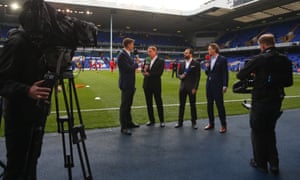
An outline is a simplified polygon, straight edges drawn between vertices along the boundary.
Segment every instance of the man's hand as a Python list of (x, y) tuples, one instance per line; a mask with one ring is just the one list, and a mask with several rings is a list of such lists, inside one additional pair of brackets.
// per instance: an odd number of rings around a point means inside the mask
[(136, 57), (135, 60), (136, 64), (139, 64), (140, 62), (140, 61), (139, 57)]
[(193, 95), (197, 93), (197, 89), (193, 88), (195, 89), (192, 89), (192, 93)]
[(148, 72), (143, 72), (144, 77), (145, 76), (149, 76), (151, 74)]
[(223, 87), (223, 93), (224, 95), (227, 91), (227, 87)]
[(209, 68), (210, 64), (209, 63), (205, 63), (206, 68)]
[(37, 99), (47, 100), (50, 94), (51, 90), (50, 88), (45, 87), (41, 87), (41, 86), (44, 81), (44, 80), (36, 82), (29, 88), (28, 95), (28, 96), (32, 98), (32, 99), (39, 100)]
[(186, 76), (186, 74), (183, 74), (179, 76), (181, 78), (179, 79), (184, 79)]

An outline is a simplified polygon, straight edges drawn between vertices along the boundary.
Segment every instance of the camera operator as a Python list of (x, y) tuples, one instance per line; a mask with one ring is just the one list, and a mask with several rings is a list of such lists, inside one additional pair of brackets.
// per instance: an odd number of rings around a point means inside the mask
[[(254, 78), (252, 94), (252, 106), (250, 114), (251, 137), (253, 149), (253, 159), (250, 160), (250, 165), (263, 172), (268, 172), (268, 162), (270, 165), (270, 171), (275, 174), (279, 174), (279, 162), (276, 141), (275, 128), (277, 119), (280, 118), (282, 101), (285, 95), (284, 92), (283, 85), (270, 85), (270, 74), (275, 73), (281, 73), (279, 77), (286, 76), (288, 69), (280, 64), (284, 61), (289, 61), (286, 56), (279, 53), (275, 47), (275, 39), (273, 34), (263, 34), (258, 41), (262, 53), (256, 56), (246, 64), (244, 68), (237, 74), (237, 78), (241, 80), (246, 80), (252, 76)], [(274, 77), (272, 81), (276, 81)], [(272, 83), (276, 84), (276, 82)]]
[(34, 44), (23, 30), (19, 29), (14, 29), (16, 30), (10, 31), (8, 39), (4, 45), (3, 51), (0, 56), (0, 94), (4, 99), (5, 136), (7, 153), (7, 167), (5, 171), (4, 180), (27, 179), (33, 180), (36, 179), (36, 169), (37, 159), (40, 154), (41, 146), (39, 147), (37, 157), (36, 159), (30, 159), (30, 161), (35, 163), (29, 171), (27, 166), (29, 150), (32, 145), (31, 143), (37, 143), (32, 141), (32, 129), (39, 125), (40, 121), (46, 118), (46, 114), (41, 109), (36, 106), (37, 100), (47, 100), (51, 90), (48, 88), (40, 87), (43, 82), (43, 75), (47, 72), (44, 60), (41, 58), (42, 54), (38, 47)]

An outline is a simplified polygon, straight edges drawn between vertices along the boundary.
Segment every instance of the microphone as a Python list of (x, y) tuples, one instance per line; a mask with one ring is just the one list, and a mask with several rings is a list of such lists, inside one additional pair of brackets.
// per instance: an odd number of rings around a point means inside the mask
[(205, 57), (206, 62), (207, 61), (210, 61), (211, 57), (208, 53)]
[(149, 71), (151, 62), (151, 58), (150, 57), (146, 57), (145, 60), (144, 66), (142, 72), (145, 72)]
[(206, 70), (208, 70), (210, 65), (211, 65), (211, 61), (209, 60), (211, 60), (211, 56), (208, 54), (206, 54), (205, 57), (205, 59), (203, 63), (206, 67)]
[(137, 59), (138, 57), (139, 59), (139, 53), (137, 49), (134, 49), (133, 53)]
[(150, 57), (146, 57), (145, 61), (146, 62), (144, 63), (149, 65), (151, 62), (151, 58)]
[(133, 53), (135, 56), (135, 61), (138, 65), (140, 62), (139, 57), (139, 53), (137, 49), (134, 49)]

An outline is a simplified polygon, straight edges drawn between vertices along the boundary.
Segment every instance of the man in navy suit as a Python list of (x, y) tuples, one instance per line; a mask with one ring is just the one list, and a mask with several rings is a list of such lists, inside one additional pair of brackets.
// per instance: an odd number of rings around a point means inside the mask
[(224, 94), (226, 93), (228, 85), (228, 68), (227, 59), (223, 56), (219, 55), (219, 48), (218, 44), (214, 43), (211, 43), (208, 48), (208, 52), (210, 56), (210, 63), (206, 63), (207, 69), (206, 73), (207, 75), (206, 91), (207, 99), (207, 107), (209, 120), (209, 124), (205, 127), (205, 130), (209, 130), (214, 129), (214, 102), (216, 102), (217, 107), (219, 116), (221, 123), (220, 133), (226, 133), (227, 130), (226, 115), (224, 104)]
[(135, 76), (136, 70), (138, 67), (139, 62), (139, 58), (137, 56), (134, 61), (131, 57), (131, 53), (134, 49), (134, 40), (129, 38), (125, 38), (123, 41), (123, 45), (124, 47), (117, 56), (119, 69), (119, 87), (121, 91), (121, 96), (120, 115), (121, 133), (125, 134), (126, 135), (131, 135), (130, 127), (131, 128), (136, 128), (140, 126), (132, 123), (131, 108), (135, 91)]
[(185, 62), (181, 64), (179, 68), (177, 77), (181, 80), (179, 95), (180, 101), (178, 124), (176, 124), (175, 128), (179, 128), (183, 126), (183, 122), (185, 106), (186, 102), (186, 97), (189, 96), (189, 97), (191, 112), (192, 129), (197, 129), (196, 122), (197, 118), (196, 103), (196, 95), (199, 84), (200, 76), (200, 64), (194, 60), (193, 59), (193, 49), (189, 48), (185, 50), (184, 54)]
[(157, 54), (157, 48), (154, 46), (150, 46), (148, 49), (148, 54), (151, 61), (145, 63), (144, 67), (142, 72), (144, 76), (143, 87), (147, 105), (147, 109), (148, 113), (149, 121), (146, 125), (149, 126), (153, 126), (155, 125), (155, 121), (153, 109), (153, 97), (154, 97), (157, 107), (158, 114), (160, 121), (160, 127), (163, 128), (165, 127), (164, 120), (163, 105), (161, 93), (161, 77), (163, 73), (164, 69), (164, 60), (160, 59)]

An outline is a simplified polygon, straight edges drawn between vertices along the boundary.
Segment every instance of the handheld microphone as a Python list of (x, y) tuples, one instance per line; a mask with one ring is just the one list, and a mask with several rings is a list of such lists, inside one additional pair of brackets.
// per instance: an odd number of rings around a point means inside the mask
[(139, 59), (139, 53), (137, 49), (134, 49), (133, 53), (137, 59), (138, 57)]
[(146, 62), (144, 63), (149, 65), (151, 62), (151, 58), (150, 57), (146, 57), (145, 61)]
[(211, 57), (208, 53), (206, 56), (205, 54), (205, 59), (206, 61), (210, 61)]

